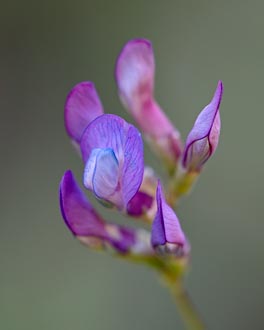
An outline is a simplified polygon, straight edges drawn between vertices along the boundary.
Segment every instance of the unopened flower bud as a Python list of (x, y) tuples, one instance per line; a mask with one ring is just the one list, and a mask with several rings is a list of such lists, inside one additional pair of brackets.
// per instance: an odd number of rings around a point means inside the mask
[(220, 133), (221, 124), (220, 119), (220, 115), (219, 110), (223, 92), (223, 85), (221, 81), (219, 81), (213, 97), (211, 101), (202, 111), (197, 118), (192, 129), (189, 134), (186, 141), (185, 149), (183, 155), (183, 166), (189, 171), (199, 172), (206, 161), (212, 156), (215, 151), (217, 147)]

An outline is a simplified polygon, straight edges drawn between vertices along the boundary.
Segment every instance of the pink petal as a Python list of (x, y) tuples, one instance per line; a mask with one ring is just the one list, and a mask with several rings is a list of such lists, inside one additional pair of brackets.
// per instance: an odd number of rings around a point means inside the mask
[(150, 41), (143, 39), (136, 39), (128, 42), (122, 50), (117, 60), (116, 67), (116, 81), (118, 86), (120, 98), (127, 109), (134, 118), (144, 133), (149, 136), (161, 153), (174, 160), (178, 159), (181, 152), (181, 142), (179, 134), (155, 100), (153, 94), (154, 85), (155, 65), (153, 50)]

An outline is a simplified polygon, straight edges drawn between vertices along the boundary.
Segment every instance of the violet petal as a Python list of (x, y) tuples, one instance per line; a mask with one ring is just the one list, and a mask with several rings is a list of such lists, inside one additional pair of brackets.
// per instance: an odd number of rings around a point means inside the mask
[(125, 207), (127, 204), (137, 192), (141, 184), (143, 179), (144, 169), (143, 144), (141, 136), (138, 130), (133, 126), (131, 124), (128, 130), (124, 147), (124, 160), (122, 178), (122, 184)]
[(86, 163), (93, 149), (98, 148), (111, 148), (115, 154), (116, 157), (119, 162), (123, 159), (124, 155), (123, 149), (128, 129), (131, 125), (125, 122), (125, 120), (118, 116), (110, 114), (104, 114), (93, 121), (88, 125), (82, 137), (81, 142), (81, 148), (82, 156), (84, 163)]
[(81, 137), (87, 125), (93, 120), (104, 113), (104, 111), (98, 95), (94, 86), (92, 82), (82, 82), (76, 85), (69, 93), (66, 100), (65, 105), (65, 110), (64, 114), (66, 130), (70, 137), (78, 143), (80, 143)]
[(61, 211), (66, 224), (71, 231), (75, 236), (89, 236), (101, 238), (105, 238), (107, 236), (105, 232), (104, 223), (102, 219), (98, 215), (90, 204), (86, 197), (77, 184), (73, 175), (71, 171), (66, 171), (61, 181), (60, 186), (60, 201)]

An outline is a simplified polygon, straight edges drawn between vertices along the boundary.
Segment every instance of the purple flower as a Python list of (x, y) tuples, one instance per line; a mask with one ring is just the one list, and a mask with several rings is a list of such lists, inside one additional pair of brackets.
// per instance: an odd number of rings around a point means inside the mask
[(91, 82), (81, 82), (71, 89), (67, 97), (65, 104), (65, 109), (64, 113), (65, 123), (66, 130), (68, 134), (73, 140), (79, 144), (83, 133), (88, 124), (97, 117), (103, 114), (104, 112), (103, 108), (93, 83)]
[(115, 205), (119, 210), (125, 210), (128, 203), (137, 192), (142, 182), (144, 168), (143, 151), (143, 145), (141, 135), (135, 127), (116, 115), (105, 114), (97, 118), (90, 123), (83, 134), (81, 141), (81, 148), (82, 156), (85, 166), (84, 174), (83, 178), (85, 187), (93, 192), (97, 198)]
[(210, 158), (217, 148), (220, 132), (221, 123), (219, 110), (223, 92), (223, 85), (221, 81), (219, 81), (214, 95), (211, 101), (202, 111), (197, 118), (192, 129), (189, 134), (187, 138), (184, 152), (183, 157), (183, 166), (189, 171), (194, 171), (199, 172), (206, 161)]
[(66, 224), (70, 230), (80, 241), (86, 245), (94, 247), (105, 245), (111, 245), (118, 253), (125, 253), (132, 251), (136, 253), (141, 252), (148, 254), (152, 252), (150, 246), (147, 242), (148, 236), (146, 232), (142, 230), (138, 231), (113, 224), (106, 223), (95, 211), (77, 184), (71, 171), (67, 171), (62, 178), (60, 185), (60, 200), (61, 212)]
[[(90, 82), (80, 82), (68, 94), (65, 105), (65, 125), (68, 134), (81, 153), (84, 165), (83, 182), (85, 187), (91, 191), (105, 205), (114, 206), (120, 211), (139, 218), (152, 224), (151, 233), (142, 229), (133, 229), (106, 222), (93, 208), (76, 182), (71, 171), (65, 173), (60, 184), (60, 200), (61, 212), (66, 224), (75, 237), (84, 244), (93, 248), (110, 246), (118, 253), (126, 254), (131, 260), (148, 263), (165, 274), (176, 277), (174, 267), (177, 263), (184, 264), (190, 252), (190, 245), (182, 229), (176, 214), (170, 206), (181, 195), (189, 190), (203, 165), (216, 150), (220, 132), (220, 116), (219, 111), (223, 90), (222, 81), (219, 82), (212, 100), (199, 115), (187, 138), (185, 148), (182, 152), (180, 135), (155, 100), (154, 92), (155, 61), (151, 43), (144, 39), (135, 39), (128, 42), (121, 51), (116, 64), (116, 79), (119, 95), (124, 105), (134, 118), (154, 148), (166, 162), (171, 180), (166, 189), (169, 204), (166, 200), (159, 180), (151, 168), (144, 166), (142, 136), (135, 127), (118, 116), (111, 114), (105, 114), (94, 85)], [(169, 256), (163, 260), (163, 254)]]
[(175, 163), (178, 159), (181, 153), (181, 145), (180, 134), (174, 127), (155, 100), (153, 94), (154, 86), (155, 64), (153, 50), (150, 41), (143, 39), (134, 39), (127, 43), (122, 50), (117, 60), (116, 67), (116, 80), (118, 87), (120, 97), (124, 105), (134, 118), (144, 133), (148, 136), (163, 155)]
[(161, 185), (159, 181), (157, 188), (156, 198), (157, 202), (157, 212), (153, 222), (151, 236), (151, 240), (152, 246), (160, 252), (168, 254), (173, 254), (179, 257), (188, 255), (190, 251), (190, 247), (188, 242), (181, 228), (180, 223), (175, 213), (172, 209), (167, 203), (161, 187)]

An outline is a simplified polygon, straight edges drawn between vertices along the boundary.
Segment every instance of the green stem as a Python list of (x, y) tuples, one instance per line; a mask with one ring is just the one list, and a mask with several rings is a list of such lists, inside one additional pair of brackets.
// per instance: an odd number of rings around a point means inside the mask
[(175, 299), (177, 307), (185, 325), (187, 330), (204, 330), (206, 329), (204, 324), (201, 318), (191, 300), (187, 292), (184, 288), (181, 281), (177, 280), (175, 284), (170, 286), (171, 290), (172, 293)]

